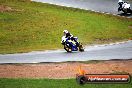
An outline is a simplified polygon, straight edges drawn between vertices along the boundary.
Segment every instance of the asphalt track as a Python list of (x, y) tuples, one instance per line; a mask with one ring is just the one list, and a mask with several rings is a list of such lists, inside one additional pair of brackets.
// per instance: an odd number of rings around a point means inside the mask
[[(77, 8), (88, 10), (91, 10), (97, 12), (103, 13), (116, 15), (125, 17), (132, 18), (132, 15), (130, 14), (124, 15), (126, 14), (122, 14), (122, 12), (119, 12), (117, 11), (118, 7), (118, 0), (31, 0), (34, 1), (46, 3), (58, 5), (63, 6)], [(124, 0), (125, 1), (129, 2), (132, 6), (132, 1)]]
[(102, 60), (119, 59), (132, 59), (132, 41), (126, 41), (128, 42), (124, 42), (111, 44), (89, 46), (85, 47), (85, 52), (76, 52), (68, 53), (64, 50), (63, 49), (61, 50), (57, 50), (41, 51), (35, 51), (27, 53), (8, 54), (3, 54), (5, 55), (0, 54), (0, 64), (7, 63), (33, 63), (50, 62), (59, 62), (76, 61), (80, 61), (97, 60)]
[[(132, 41), (126, 41), (128, 42), (114, 43), (116, 44), (103, 45), (99, 45), (89, 46), (85, 47), (85, 52), (78, 52), (68, 53), (64, 50), (59, 50), (35, 51), (27, 53), (8, 54), (0, 54), (0, 64), (7, 63), (33, 63), (50, 62), (59, 62), (76, 61), (80, 61), (97, 60), (102, 60), (119, 59), (132, 59)], [(89, 10), (93, 10), (98, 12), (114, 14), (114, 15), (118, 15), (119, 14), (117, 11), (117, 1), (119, 0), (35, 0), (39, 2), (41, 2), (39, 1), (46, 3), (54, 4), (59, 5), (70, 7), (79, 8)], [(132, 17), (132, 16), (128, 15), (127, 17)]]

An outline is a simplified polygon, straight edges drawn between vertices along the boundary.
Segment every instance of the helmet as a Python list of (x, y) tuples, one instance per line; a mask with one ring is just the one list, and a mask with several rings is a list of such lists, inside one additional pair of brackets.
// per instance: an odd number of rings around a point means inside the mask
[(120, 2), (124, 2), (121, 0), (117, 1)]
[(69, 32), (66, 30), (64, 30), (63, 33), (67, 34)]

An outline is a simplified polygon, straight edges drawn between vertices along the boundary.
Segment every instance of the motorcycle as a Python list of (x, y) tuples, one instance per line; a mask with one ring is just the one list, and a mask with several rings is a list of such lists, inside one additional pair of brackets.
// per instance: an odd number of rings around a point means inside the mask
[(64, 49), (68, 52), (77, 51), (83, 52), (84, 50), (84, 49), (81, 43), (79, 41), (78, 43), (78, 38), (76, 37), (74, 37), (77, 42), (76, 42), (72, 40), (70, 39), (72, 38), (65, 38), (65, 36), (63, 36), (62, 39), (62, 44), (64, 45)]
[(123, 12), (126, 14), (128, 13), (132, 13), (132, 11), (130, 7), (130, 6), (131, 5), (126, 2), (121, 2), (123, 3), (118, 3), (118, 12), (122, 11)]

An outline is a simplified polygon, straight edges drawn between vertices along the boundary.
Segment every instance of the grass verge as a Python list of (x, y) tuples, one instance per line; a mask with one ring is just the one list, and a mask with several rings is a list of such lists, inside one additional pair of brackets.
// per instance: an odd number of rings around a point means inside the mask
[(0, 53), (10, 53), (23, 52), (27, 52), (35, 50), (39, 50), (54, 49), (62, 48), (62, 46), (60, 43), (62, 34), (63, 35), (62, 31), (67, 28), (72, 34), (79, 37), (80, 41), (84, 44), (102, 43), (118, 41), (127, 39), (132, 38), (132, 19), (123, 18), (110, 15), (107, 15), (84, 10), (70, 8), (52, 5), (42, 3), (32, 2), (31, 2), (27, 0), (0, 0)]
[(75, 79), (16, 79), (4, 78), (0, 78), (0, 88), (131, 88), (132, 86), (132, 82), (131, 82), (128, 84), (89, 84), (81, 85), (77, 84)]

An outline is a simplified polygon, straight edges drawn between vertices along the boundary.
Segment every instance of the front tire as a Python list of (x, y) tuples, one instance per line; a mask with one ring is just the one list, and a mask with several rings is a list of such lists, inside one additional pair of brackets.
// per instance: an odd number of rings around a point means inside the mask
[(72, 52), (72, 51), (71, 47), (70, 47), (65, 44), (64, 47), (64, 49), (68, 52)]

